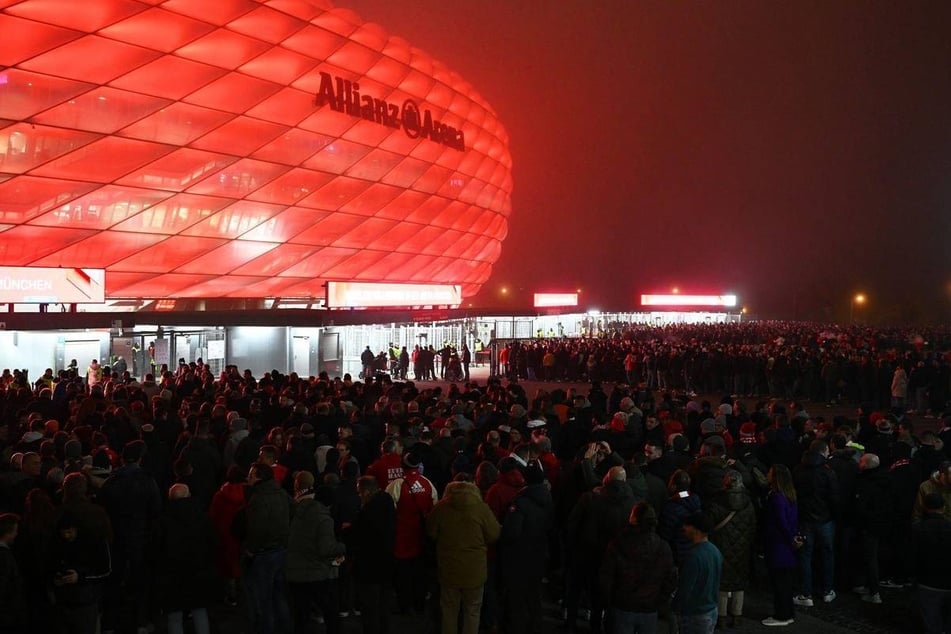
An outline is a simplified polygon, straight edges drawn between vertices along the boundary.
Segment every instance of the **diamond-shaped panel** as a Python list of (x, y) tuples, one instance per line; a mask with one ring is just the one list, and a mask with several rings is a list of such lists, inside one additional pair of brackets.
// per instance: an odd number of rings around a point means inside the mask
[(319, 296), (327, 279), (459, 284), (469, 296), (487, 280), (508, 230), (512, 184), (508, 137), (492, 109), (466, 81), (418, 49), (326, 0), (83, 0), (0, 0), (0, 227), (0, 265), (106, 267), (108, 298)]

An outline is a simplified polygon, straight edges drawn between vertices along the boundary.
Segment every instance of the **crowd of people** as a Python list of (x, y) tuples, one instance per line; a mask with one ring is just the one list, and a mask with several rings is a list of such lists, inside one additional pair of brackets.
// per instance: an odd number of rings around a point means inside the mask
[[(951, 590), (951, 466), (944, 445), (951, 440), (951, 413), (939, 400), (948, 362), (947, 332), (929, 332), (920, 340), (904, 332), (745, 324), (627, 331), (603, 339), (538, 341), (510, 346), (508, 368), (518, 376), (525, 350), (553, 348), (586, 356), (572, 367), (591, 383), (585, 391), (553, 384), (530, 395), (519, 382), (496, 376), (484, 384), (411, 381), (380, 372), (365, 380), (268, 372), (258, 377), (232, 366), (216, 376), (200, 361), (142, 380), (101, 367), (94, 381), (73, 371), (49, 372), (30, 386), (22, 373), (4, 371), (0, 382), (0, 632), (147, 632), (159, 619), (177, 634), (188, 618), (196, 634), (210, 631), (209, 610), (244, 610), (254, 633), (339, 631), (343, 620), (358, 618), (365, 633), (390, 632), (393, 611), (446, 633), (539, 631), (543, 596), (562, 604), (565, 628), (595, 632), (708, 632), (737, 626), (744, 616), (744, 594), (755, 576), (768, 574), (775, 599), (773, 613), (762, 624), (779, 627), (794, 623), (796, 610), (853, 591), (870, 604), (887, 603), (889, 589), (915, 585), (925, 632), (947, 632)], [(889, 366), (889, 395), (861, 403), (854, 416), (826, 420), (793, 390), (755, 401), (738, 389), (733, 352), (776, 370), (781, 358)], [(732, 373), (696, 375), (723, 398), (680, 397), (672, 361), (661, 377), (657, 359), (703, 355), (731, 360)], [(936, 367), (923, 397), (935, 421), (916, 430), (894, 390), (894, 376), (906, 368)], [(798, 384), (788, 369), (776, 385)]]
[[(947, 354), (951, 349), (951, 331), (948, 327), (875, 329), (862, 326), (817, 325), (808, 323), (770, 321), (720, 324), (681, 324), (662, 327), (614, 324), (599, 337), (571, 338), (562, 337), (508, 342), (498, 351), (501, 373), (511, 379), (572, 382), (585, 381), (623, 382), (632, 385), (644, 384), (648, 389), (702, 394), (723, 393), (750, 397), (768, 395), (786, 399), (802, 399), (832, 403), (870, 403), (877, 407), (890, 407), (894, 390), (902, 394), (903, 403), (922, 413), (938, 414), (951, 393), (951, 364)], [(894, 370), (900, 364), (905, 375), (904, 387), (893, 386)]]

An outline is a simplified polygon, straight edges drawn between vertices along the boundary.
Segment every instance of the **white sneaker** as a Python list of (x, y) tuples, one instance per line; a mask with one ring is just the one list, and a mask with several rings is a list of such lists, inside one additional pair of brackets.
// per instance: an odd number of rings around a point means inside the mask
[(881, 604), (882, 600), (879, 593), (872, 594), (867, 594), (861, 597), (863, 601), (875, 604)]
[(857, 586), (853, 588), (853, 592), (854, 592), (861, 595), (865, 595), (869, 594), (869, 589), (865, 586)]
[(341, 611), (338, 613), (338, 617), (342, 619), (345, 618), (349, 617), (350, 613), (347, 611)]
[(765, 618), (761, 621), (762, 625), (770, 627), (773, 626), (786, 626), (790, 625), (794, 623), (794, 619), (779, 620), (772, 617)]
[(793, 598), (793, 603), (798, 606), (803, 607), (813, 607), (814, 605), (813, 599), (809, 596), (802, 595), (798, 595)]
[(823, 601), (826, 603), (830, 603), (836, 599), (837, 595), (834, 590), (830, 590), (829, 592), (823, 595)]

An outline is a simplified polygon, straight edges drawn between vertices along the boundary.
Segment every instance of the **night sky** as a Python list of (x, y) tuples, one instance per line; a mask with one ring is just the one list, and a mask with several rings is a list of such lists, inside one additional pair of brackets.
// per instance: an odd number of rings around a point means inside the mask
[(606, 310), (636, 309), (641, 292), (735, 292), (754, 316), (848, 320), (850, 296), (863, 291), (870, 300), (855, 315), (870, 322), (950, 321), (951, 297), (951, 2), (690, 2), (490, 0), (448, 3), (443, 0), (336, 0), (338, 4), (404, 38), (462, 74), (494, 108), (509, 134), (515, 188), (508, 237), (490, 280), (472, 301), (482, 307), (530, 306), (532, 292), (582, 290), (582, 307)]

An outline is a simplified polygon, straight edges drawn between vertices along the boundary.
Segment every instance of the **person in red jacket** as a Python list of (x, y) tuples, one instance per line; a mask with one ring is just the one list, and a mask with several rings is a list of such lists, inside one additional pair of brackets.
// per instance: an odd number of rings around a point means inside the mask
[(381, 444), (381, 457), (375, 461), (368, 467), (366, 474), (375, 477), (380, 488), (386, 490), (392, 481), (403, 478), (404, 474), (402, 452), (402, 447), (400, 441), (394, 438), (389, 438)]
[(246, 477), (238, 466), (232, 465), (229, 469), (224, 483), (212, 498), (209, 513), (218, 535), (216, 558), (216, 564), (219, 573), (226, 583), (225, 603), (232, 607), (237, 606), (237, 581), (241, 575), (240, 565), (241, 547), (240, 542), (233, 533), (232, 526), (238, 513), (246, 506)]
[(425, 518), (438, 500), (437, 488), (425, 477), (419, 473), (420, 456), (412, 450), (403, 455), (403, 476), (391, 481), (386, 491), (394, 500), (396, 507), (396, 524), (394, 552), (396, 561), (397, 597), (400, 613), (406, 613), (411, 610), (421, 614), (424, 609), (426, 590), (423, 550), (425, 532)]
[(501, 523), (512, 501), (521, 489), (525, 487), (525, 479), (517, 461), (513, 458), (508, 457), (499, 461), (499, 478), (488, 490), (485, 497), (486, 502), (499, 522)]

